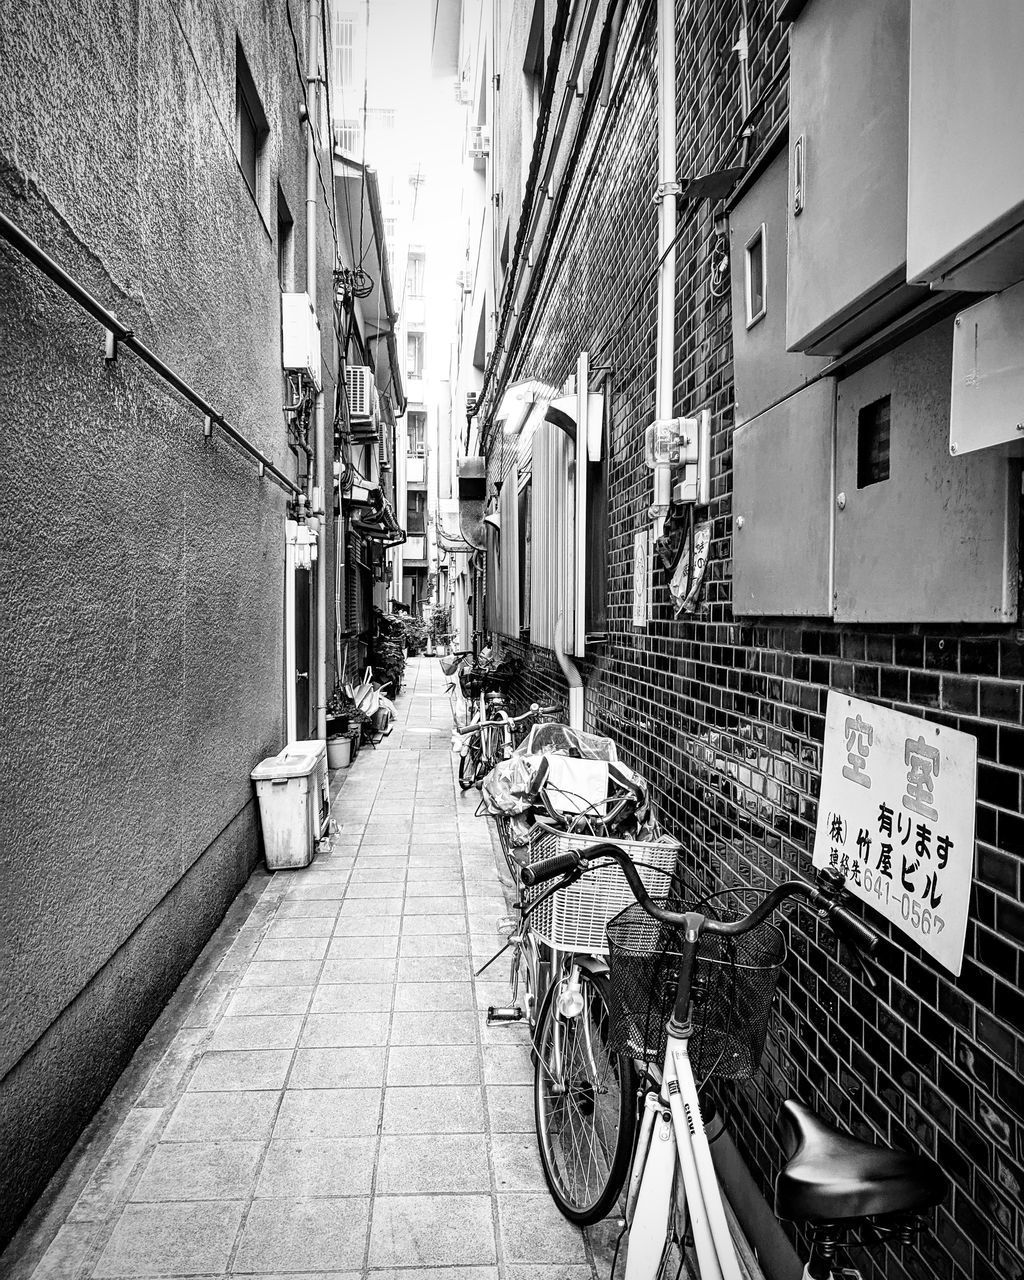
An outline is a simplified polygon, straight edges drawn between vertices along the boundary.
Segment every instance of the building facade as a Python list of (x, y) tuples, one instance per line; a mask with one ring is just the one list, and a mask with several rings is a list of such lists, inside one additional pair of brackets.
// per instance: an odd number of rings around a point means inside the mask
[[(883, 937), (878, 991), (870, 990), (813, 922), (795, 915), (786, 925), (790, 950), (761, 1075), (727, 1091), (728, 1116), (766, 1193), (782, 1158), (772, 1124), (781, 1099), (792, 1094), (863, 1137), (929, 1153), (950, 1174), (952, 1190), (921, 1250), (865, 1255), (864, 1274), (992, 1277), (1024, 1275), (1024, 1165), (1021, 826), (1022, 659), (1018, 570), (1020, 477), (1013, 408), (1020, 377), (1019, 251), (1024, 191), (1007, 149), (1006, 56), (1024, 40), (1019, 13), (1007, 4), (944, 26), (931, 6), (914, 3), (624, 0), (620, 3), (437, 4), (435, 55), (453, 57), (469, 96), (467, 130), (488, 130), (480, 235), (462, 319), (463, 386), (476, 396), (468, 429), (452, 396), (466, 479), (463, 524), (476, 542), (472, 623), (522, 662), (521, 699), (561, 700), (571, 718), (615, 738), (625, 759), (651, 780), (665, 826), (684, 841), (683, 882), (705, 891), (811, 875), (830, 696), (914, 716), (924, 730), (958, 730), (976, 743), (978, 766), (962, 792), (974, 805), (975, 848), (967, 853), (967, 925), (962, 967), (937, 962), (926, 938), (861, 908)], [(904, 862), (916, 892), (936, 880)]]
[[(201, 3), (184, 11), (141, 0), (117, 11), (29, 2), (0, 15), (4, 71), (0, 97), (0, 316), (5, 354), (2, 721), (4, 773), (0, 845), (0, 958), (3, 1041), (0, 1069), (0, 1236), (6, 1240), (110, 1088), (256, 864), (261, 844), (250, 770), (292, 737), (313, 737), (334, 678), (332, 625), (317, 633), (317, 587), (334, 581), (331, 477), (317, 462), (317, 418), (334, 413), (337, 361), (333, 319), (335, 240), (328, 138), (317, 128), (316, 168), (307, 170), (308, 121), (319, 122), (316, 81), (307, 87), (307, 50), (323, 47), (305, 6)], [(118, 342), (96, 317), (116, 312)]]

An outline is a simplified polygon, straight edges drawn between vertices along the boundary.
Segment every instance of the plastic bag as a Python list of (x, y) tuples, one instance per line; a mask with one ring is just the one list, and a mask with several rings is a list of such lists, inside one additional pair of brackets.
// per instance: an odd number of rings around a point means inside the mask
[(535, 789), (538, 777), (544, 763), (544, 756), (527, 756), (514, 753), (506, 760), (497, 762), (484, 779), (481, 788), (480, 810), (494, 816), (523, 814), (535, 806)]
[(515, 754), (527, 755), (542, 754), (553, 754), (591, 760), (618, 761), (618, 755), (615, 744), (609, 737), (575, 730), (565, 725), (553, 723), (535, 724), (515, 750)]

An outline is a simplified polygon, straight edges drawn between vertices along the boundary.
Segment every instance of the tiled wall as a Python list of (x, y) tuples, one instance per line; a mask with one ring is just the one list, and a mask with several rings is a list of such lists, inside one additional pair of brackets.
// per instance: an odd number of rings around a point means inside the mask
[[(633, 537), (651, 501), (650, 473), (642, 466), (642, 431), (654, 417), (656, 132), (654, 5), (631, 0), (616, 61), (629, 72), (610, 116), (595, 114), (563, 217), (565, 245), (547, 265), (534, 316), (511, 372), (560, 385), (572, 372), (580, 348), (611, 369), (609, 642), (583, 664), (590, 726), (609, 732), (656, 789), (666, 826), (682, 836), (696, 884), (763, 883), (810, 871), (827, 691), (836, 688), (970, 732), (979, 740), (977, 859), (963, 974), (956, 980), (883, 922), (883, 973), (877, 993), (836, 963), (836, 943), (804, 915), (785, 925), (791, 947), (762, 1074), (750, 1083), (730, 1088), (729, 1122), (767, 1191), (780, 1162), (773, 1120), (782, 1096), (795, 1095), (866, 1138), (926, 1150), (948, 1171), (954, 1187), (921, 1251), (887, 1252), (858, 1260), (867, 1275), (957, 1278), (1024, 1276), (1024, 1152), (1024, 1041), (1021, 770), (1024, 764), (1021, 694), (1024, 652), (1012, 628), (841, 628), (824, 622), (738, 624), (731, 616), (732, 375), (729, 301), (710, 296), (708, 253), (713, 233), (708, 203), (683, 207), (678, 281), (677, 412), (713, 411), (712, 546), (700, 611), (684, 621), (674, 621), (661, 573), (655, 579), (650, 627), (641, 632), (631, 627)], [(679, 6), (680, 174), (696, 174), (736, 160), (738, 0), (693, 0)], [(767, 0), (752, 0), (750, 58), (758, 144), (786, 112), (786, 32)], [(550, 653), (507, 642), (525, 660), (521, 697), (565, 700), (565, 685)], [(491, 479), (502, 465), (494, 453)]]

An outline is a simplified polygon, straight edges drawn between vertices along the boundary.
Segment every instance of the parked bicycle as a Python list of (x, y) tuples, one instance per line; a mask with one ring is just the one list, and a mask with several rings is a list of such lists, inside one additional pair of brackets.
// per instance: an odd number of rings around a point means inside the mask
[(481, 693), (480, 702), (469, 722), (462, 726), (457, 723), (452, 736), (453, 750), (459, 753), (459, 785), (464, 791), (480, 784), (498, 762), (509, 758), (517, 743), (517, 735), (523, 725), (554, 712), (554, 708), (542, 707), (535, 703), (524, 713), (514, 717), (509, 714), (503, 693), (494, 691)]
[[(568, 1061), (549, 1081), (539, 1072), (535, 1094), (540, 1150), (549, 1186), (559, 1209), (574, 1222), (590, 1221), (591, 1205), (616, 1203), (627, 1160), (594, 1160), (588, 1116), (610, 1075), (603, 1062), (618, 1063), (612, 1074), (625, 1079), (624, 1060), (643, 1066), (659, 1084), (647, 1093), (626, 1195), (626, 1280), (657, 1280), (673, 1239), (674, 1188), (679, 1184), (701, 1280), (739, 1280), (743, 1277), (732, 1224), (715, 1174), (695, 1078), (744, 1078), (756, 1069), (763, 1048), (774, 985), (786, 950), (780, 933), (767, 920), (787, 898), (805, 899), (846, 946), (857, 967), (876, 950), (877, 936), (842, 906), (842, 879), (825, 873), (816, 884), (789, 880), (762, 897), (754, 909), (735, 921), (712, 920), (700, 911), (675, 911), (654, 900), (630, 860), (617, 845), (602, 843), (553, 855), (524, 869), (523, 882), (534, 887), (555, 879), (565, 889), (601, 864), (616, 863), (637, 902), (608, 925), (610, 976), (606, 981), (610, 1015), (579, 1038), (589, 1051)], [(776, 1213), (801, 1225), (812, 1244), (805, 1277), (829, 1280), (844, 1248), (878, 1240), (913, 1241), (925, 1215), (945, 1197), (949, 1185), (938, 1167), (925, 1157), (864, 1143), (835, 1129), (795, 1102), (786, 1102), (779, 1114), (787, 1162), (775, 1182)], [(568, 1037), (574, 1010), (560, 1010)]]

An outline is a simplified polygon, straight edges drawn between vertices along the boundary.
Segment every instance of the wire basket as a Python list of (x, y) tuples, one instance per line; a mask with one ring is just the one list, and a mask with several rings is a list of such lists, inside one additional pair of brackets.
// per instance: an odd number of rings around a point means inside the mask
[[(618, 865), (612, 865), (589, 869), (571, 886), (552, 893), (550, 883), (523, 890), (526, 903), (532, 907), (529, 919), (531, 930), (554, 949), (591, 954), (607, 954), (606, 925), (635, 897)], [(615, 841), (608, 841), (623, 849), (636, 864), (641, 879), (651, 895), (664, 896), (675, 870), (681, 846), (674, 842)], [(576, 835), (555, 831), (538, 822), (529, 849), (530, 864), (552, 856), (589, 848), (597, 839), (591, 835)]]
[[(692, 980), (692, 1033), (687, 1049), (697, 1078), (743, 1079), (757, 1071), (764, 1046), (773, 997), (787, 948), (779, 928), (765, 922), (737, 938), (703, 932), (699, 939)], [(608, 924), (612, 1038), (618, 1052), (652, 1063), (663, 1061), (667, 1043), (666, 1026), (674, 1005), (683, 941), (681, 929), (659, 923), (634, 903)]]

